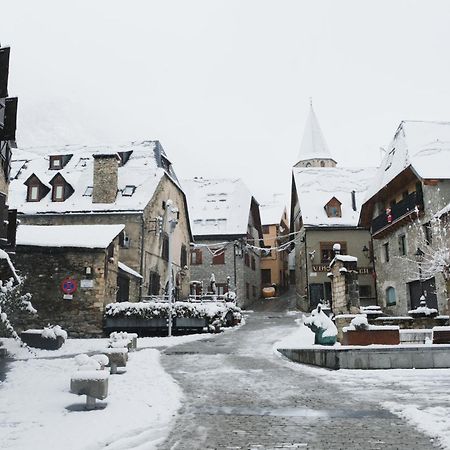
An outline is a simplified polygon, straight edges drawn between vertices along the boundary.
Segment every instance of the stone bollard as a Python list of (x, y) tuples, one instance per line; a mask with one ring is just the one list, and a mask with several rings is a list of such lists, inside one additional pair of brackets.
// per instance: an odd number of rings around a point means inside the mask
[(112, 374), (117, 374), (117, 367), (126, 367), (126, 363), (128, 359), (128, 348), (109, 348), (105, 349), (103, 353), (109, 358), (109, 365), (111, 369), (110, 372)]
[(86, 395), (86, 409), (89, 410), (95, 409), (96, 399), (104, 400), (108, 394), (108, 381), (109, 375), (106, 371), (96, 370), (85, 371), (81, 370), (72, 375), (70, 386), (70, 392), (79, 395)]
[(129, 348), (130, 351), (135, 351), (137, 348), (137, 342), (138, 334), (136, 333), (128, 333), (128, 338), (129, 338), (131, 342), (131, 346)]

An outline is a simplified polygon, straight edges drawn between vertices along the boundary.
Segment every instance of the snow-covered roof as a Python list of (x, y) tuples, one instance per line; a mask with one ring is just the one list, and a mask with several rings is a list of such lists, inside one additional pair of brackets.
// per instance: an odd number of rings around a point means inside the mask
[(252, 196), (249, 190), (241, 179), (215, 179), (196, 178), (180, 181), (187, 197), (189, 213), (193, 235), (195, 236), (218, 235), (243, 235), (247, 233), (247, 229), (249, 218), (252, 199)]
[[(87, 146), (78, 145), (41, 147), (37, 148), (19, 149), (14, 149), (8, 200), (11, 208), (17, 209), (19, 213), (32, 214), (76, 212), (129, 211), (142, 211), (150, 201), (160, 180), (166, 174), (178, 185), (175, 173), (168, 162), (167, 157), (158, 141), (142, 141), (125, 145)], [(93, 174), (94, 160), (93, 155), (113, 154), (132, 151), (131, 155), (126, 163), (118, 168), (118, 192), (115, 202), (106, 204), (92, 202), (92, 196), (87, 195), (87, 189), (93, 186)], [(36, 175), (43, 184), (49, 187), (49, 182), (57, 173), (61, 174), (74, 190), (73, 194), (63, 202), (53, 202), (51, 190), (40, 202), (27, 202), (27, 187), (23, 184), (32, 174)], [(49, 159), (50, 155), (73, 155), (64, 167), (59, 170), (49, 169)], [(126, 191), (126, 186), (136, 187)]]
[(367, 193), (366, 201), (371, 198), (405, 169), (410, 166), (421, 179), (450, 179), (449, 163), (450, 159), (450, 122), (403, 121), (399, 126), (374, 179)]
[[(345, 168), (341, 167), (321, 168), (294, 168), (293, 173), (303, 222), (304, 226), (357, 226), (362, 203), (369, 185), (375, 174), (377, 168)], [(324, 207), (334, 196), (341, 204), (341, 217), (328, 217)], [(355, 191), (356, 207), (356, 212), (352, 204), (352, 191)]]
[(124, 229), (124, 225), (117, 225), (23, 225), (19, 225), (17, 231), (16, 244), (26, 246), (51, 247), (90, 248), (98, 248), (102, 249), (107, 248), (110, 244), (119, 234)]
[(321, 129), (316, 115), (311, 104), (309, 113), (305, 127), (303, 136), (298, 156), (298, 161), (302, 161), (312, 159), (333, 159)]
[(143, 279), (142, 275), (125, 264), (119, 261), (118, 264), (118, 268), (123, 271), (137, 278)]
[(284, 213), (286, 212), (286, 206), (281, 204), (269, 203), (267, 204), (260, 204), (260, 208), (261, 222), (262, 225), (272, 225), (280, 223)]

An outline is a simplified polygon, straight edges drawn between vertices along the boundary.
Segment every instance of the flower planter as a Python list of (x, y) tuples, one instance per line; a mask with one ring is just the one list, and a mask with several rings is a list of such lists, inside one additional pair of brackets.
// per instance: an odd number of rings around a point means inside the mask
[(385, 330), (348, 330), (343, 333), (343, 345), (370, 345), (374, 344), (389, 345), (398, 345), (400, 342), (400, 334), (398, 329), (387, 329)]
[(107, 317), (105, 323), (105, 328), (113, 330), (130, 330), (146, 328), (167, 328), (167, 318), (159, 318), (145, 319), (133, 317)]
[(20, 335), (21, 340), (30, 347), (48, 350), (56, 350), (60, 348), (64, 344), (65, 340), (62, 336), (58, 336), (55, 338), (49, 338), (41, 336), (42, 330), (38, 330), (34, 331), (23, 331)]
[(201, 329), (207, 326), (206, 319), (202, 318), (186, 318), (182, 317), (178, 318), (179, 317), (175, 318), (175, 327), (179, 328), (190, 329), (195, 328), (199, 328)]

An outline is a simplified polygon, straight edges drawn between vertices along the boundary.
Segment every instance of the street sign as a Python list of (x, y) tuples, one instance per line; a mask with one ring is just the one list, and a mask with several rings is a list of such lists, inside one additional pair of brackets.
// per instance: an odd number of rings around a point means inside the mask
[(61, 286), (62, 291), (66, 294), (70, 295), (77, 291), (78, 287), (78, 284), (76, 280), (72, 278), (68, 277), (62, 281)]

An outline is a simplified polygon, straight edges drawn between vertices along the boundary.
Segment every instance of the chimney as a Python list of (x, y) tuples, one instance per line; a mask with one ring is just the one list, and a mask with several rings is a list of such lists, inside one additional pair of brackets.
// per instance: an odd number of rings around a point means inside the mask
[(116, 199), (118, 188), (118, 169), (120, 158), (117, 154), (94, 154), (93, 189), (92, 199), (93, 203), (113, 203)]
[(354, 190), (351, 192), (352, 204), (352, 208), (355, 212), (357, 210), (356, 203), (356, 194)]

